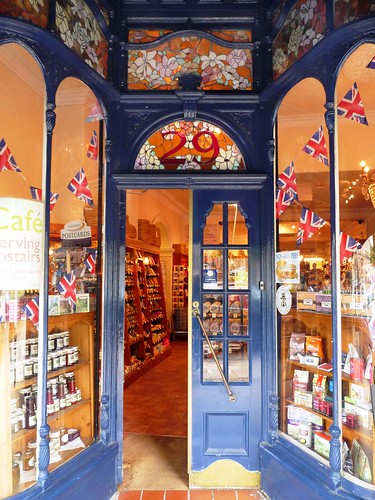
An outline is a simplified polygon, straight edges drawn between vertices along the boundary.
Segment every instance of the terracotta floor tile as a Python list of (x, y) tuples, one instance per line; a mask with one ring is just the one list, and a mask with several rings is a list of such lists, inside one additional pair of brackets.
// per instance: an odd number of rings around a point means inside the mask
[(123, 491), (119, 492), (118, 500), (140, 500), (141, 495), (141, 491)]
[(236, 491), (234, 490), (214, 490), (213, 499), (216, 500), (236, 500)]
[(188, 491), (176, 490), (172, 491), (166, 491), (165, 500), (187, 500), (188, 498)]
[(257, 490), (237, 490), (237, 496), (238, 500), (261, 499), (262, 497), (261, 493)]
[(213, 496), (211, 495), (213, 494), (211, 490), (191, 490), (189, 491), (190, 495), (190, 500), (212, 500)]
[(142, 493), (142, 500), (163, 500), (164, 498), (164, 491), (160, 491), (144, 490)]

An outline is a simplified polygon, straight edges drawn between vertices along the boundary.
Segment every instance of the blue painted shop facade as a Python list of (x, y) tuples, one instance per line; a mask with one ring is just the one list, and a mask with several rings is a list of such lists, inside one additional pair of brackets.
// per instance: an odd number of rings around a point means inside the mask
[[(290, 340), (282, 337), (287, 330), (280, 308), (275, 292), (283, 283), (275, 274), (275, 252), (294, 250), (282, 241), (281, 214), (275, 214), (275, 188), (278, 177), (293, 158), (287, 153), (288, 126), (310, 112), (315, 120), (308, 130), (314, 133), (316, 124), (325, 126), (328, 168), (323, 174), (326, 184), (326, 221), (332, 314), (323, 317), (330, 336), (327, 344), (341, 345), (341, 329), (346, 320), (341, 318), (340, 295), (340, 175), (337, 144), (338, 120), (336, 113), (339, 74), (348, 57), (365, 46), (368, 54), (375, 57), (375, 27), (371, 1), (341, 22), (338, 2), (318, 2), (316, 9), (324, 9), (324, 34), (309, 42), (304, 53), (283, 47), (281, 34), (288, 36), (299, 29), (294, 13), (308, 2), (269, 2), (266, 8), (262, 1), (234, 2), (228, 15), (226, 3), (214, 2), (220, 18), (212, 23), (210, 7), (198, 6), (199, 16), (193, 16), (197, 3), (146, 5), (136, 6), (129, 2), (84, 2), (96, 22), (108, 59), (90, 58), (87, 40), (81, 52), (58, 24), (64, 10), (74, 13), (76, 2), (44, 1), (45, 11), (26, 17), (6, 6), (0, 17), (0, 61), (22, 81), (22, 69), (33, 58), (37, 71), (26, 72), (23, 77), (30, 80), (40, 102), (38, 123), (31, 122), (18, 137), (2, 115), (5, 139), (30, 187), (37, 185), (52, 196), (58, 177), (65, 174), (65, 137), (71, 124), (78, 138), (70, 143), (80, 152), (91, 136), (91, 123), (95, 124), (99, 144), (97, 169), (92, 184), (96, 206), (98, 286), (94, 313), (85, 311), (77, 324), (70, 315), (63, 328), (69, 329), (71, 341), (80, 344), (80, 327), (92, 335), (86, 366), (83, 357), (74, 372), (89, 400), (90, 410), (80, 410), (79, 420), (91, 422), (87, 435), (81, 430), (84, 448), (71, 459), (51, 467), (49, 395), (47, 390), (50, 323), (48, 301), (51, 294), (51, 248), (56, 229), (50, 200), (42, 199), (43, 237), (41, 243), (44, 265), (39, 288), (38, 371), (38, 471), (27, 488), (12, 488), (10, 474), (5, 473), (3, 498), (110, 498), (122, 482), (125, 269), (126, 191), (138, 189), (190, 189), (193, 201), (191, 253), (193, 265), (190, 301), (191, 318), (191, 437), (189, 442), (191, 487), (200, 486), (200, 475), (224, 460), (234, 464), (233, 488), (238, 476), (249, 486), (258, 486), (271, 498), (373, 498), (375, 491), (373, 481), (375, 457), (370, 405), (365, 404), (369, 417), (366, 430), (346, 439), (351, 447), (354, 439), (362, 445), (372, 474), (371, 480), (349, 473), (342, 459), (342, 385), (355, 383), (341, 378), (341, 347), (326, 348), (325, 361), (334, 366), (330, 378), (332, 410), (315, 424), (329, 442), (322, 454), (301, 444), (291, 430), (291, 407), (307, 410), (287, 393), (294, 379), (288, 371)], [(229, 399), (221, 381), (207, 382), (203, 371), (203, 338), (199, 320), (204, 299), (212, 291), (205, 280), (205, 256), (217, 251), (229, 262), (230, 253), (244, 251), (252, 277), (235, 289), (228, 278), (217, 293), (227, 305), (235, 293), (245, 300), (252, 317), (247, 339), (248, 375), (242, 380), (230, 379), (230, 345), (242, 339), (222, 334), (224, 376), (229, 376)], [(252, 85), (210, 90), (209, 85), (181, 78), (178, 88), (151, 88), (150, 79), (135, 83), (133, 71), (140, 51), (148, 61), (157, 56), (157, 41), (148, 39), (142, 44), (127, 35), (132, 31), (165, 29), (166, 44), (201, 37), (217, 48), (248, 51), (252, 56)], [(179, 169), (137, 168), (145, 144), (155, 133), (170, 124), (194, 121), (221, 128), (241, 153), (237, 168)], [(31, 114), (33, 98), (13, 88), (2, 72), (0, 79), (4, 92), (0, 99), (14, 120), (25, 98), (25, 119)], [(220, 244), (205, 241), (201, 230), (212, 207), (223, 207), (223, 235)], [(35, 163), (40, 165), (36, 175), (28, 178), (25, 152), (16, 155), (14, 144), (24, 139), (29, 126)], [(247, 229), (246, 239), (230, 243), (230, 207), (238, 205)], [(219, 30), (240, 31), (252, 31), (252, 40), (218, 42)], [(289, 111), (299, 84), (305, 101), (312, 100), (311, 107)], [(306, 335), (321, 327), (320, 320), (312, 327), (298, 315), (298, 326)], [(6, 441), (5, 469), (13, 462), (14, 443)], [(218, 155), (209, 128), (210, 146), (198, 146), (198, 152)], [(8, 187), (0, 196), (25, 198)], [(85, 172), (90, 176), (91, 158), (85, 155)], [(307, 170), (299, 178), (317, 184)], [(75, 131), (72, 123), (82, 118), (82, 130)], [(75, 167), (81, 168), (82, 154), (76, 152)], [(81, 106), (79, 113), (69, 116), (70, 106)], [(364, 219), (363, 211), (353, 212), (352, 219)], [(63, 424), (75, 428), (77, 415)], [(83, 385), (87, 366), (91, 387)], [(369, 67), (367, 74), (373, 89), (375, 81)], [(297, 139), (299, 152), (304, 145), (304, 139)], [(372, 232), (370, 222), (363, 242)], [(300, 189), (300, 206), (306, 204)], [(93, 105), (100, 109), (94, 118)], [(362, 379), (358, 386), (371, 385)], [(196, 65), (194, 75), (203, 67)], [(61, 327), (54, 318), (52, 326)], [(367, 117), (371, 128), (371, 112)], [(236, 400), (230, 399), (232, 389)]]

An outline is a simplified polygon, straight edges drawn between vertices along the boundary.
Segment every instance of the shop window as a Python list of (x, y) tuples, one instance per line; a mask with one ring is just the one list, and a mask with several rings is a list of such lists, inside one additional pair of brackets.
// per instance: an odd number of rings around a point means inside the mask
[(324, 91), (320, 83), (313, 79), (306, 79), (290, 90), (281, 104), (277, 119), (278, 127), (276, 205), (277, 228), (278, 232), (275, 275), (277, 287), (278, 328), (280, 352), (279, 370), (280, 412), (279, 420), (280, 430), (301, 448), (305, 447), (328, 459), (329, 453), (329, 428), (332, 423), (332, 370), (331, 280), (330, 219), (330, 183), (328, 161), (328, 134), (324, 124), (325, 100)]
[(200, 75), (201, 81), (199, 88), (206, 91), (213, 90), (253, 90), (251, 31), (213, 31), (209, 35), (183, 34), (176, 33), (166, 30), (132, 30), (129, 34), (128, 59), (128, 90), (177, 90), (179, 86), (179, 78), (185, 75), (192, 74)]
[(375, 109), (374, 85), (375, 81), (375, 71), (371, 67), (375, 52), (375, 44), (363, 44), (348, 57), (339, 73), (336, 90), (337, 102), (337, 131), (339, 178), (340, 246), (340, 306), (342, 369), (342, 409), (343, 467), (344, 475), (350, 478), (355, 477), (367, 483), (375, 483), (374, 473), (375, 449), (373, 428), (374, 424), (374, 408), (371, 403), (370, 391), (373, 386), (375, 337), (374, 332), (375, 304), (374, 300), (375, 266), (374, 239), (375, 225), (374, 212), (375, 202), (374, 193), (375, 153), (372, 146), (373, 138), (372, 126)]
[(177, 121), (169, 124), (151, 135), (141, 148), (136, 159), (134, 170), (165, 170), (174, 171), (178, 170), (189, 171), (203, 170), (208, 171), (236, 171), (245, 169), (244, 160), (235, 143), (225, 132), (215, 125), (201, 121)]
[[(54, 195), (57, 200), (51, 209), (50, 222), (49, 289), (48, 356), (47, 413), (51, 436), (57, 436), (51, 449), (50, 471), (90, 445), (96, 438), (98, 367), (96, 363), (96, 350), (100, 344), (100, 292), (97, 281), (101, 266), (101, 209), (100, 172), (103, 167), (100, 153), (103, 137), (102, 110), (94, 94), (81, 82), (73, 78), (67, 78), (60, 85), (56, 94), (56, 125), (54, 130), (51, 178), (51, 200)], [(57, 439), (60, 435), (60, 446)]]
[[(212, 347), (223, 371), (227, 373), (230, 382), (249, 382), (250, 352), (249, 329), (249, 290), (250, 286), (249, 269), (249, 228), (244, 222), (245, 218), (240, 206), (236, 204), (223, 203), (225, 204), (213, 204), (212, 209), (206, 218), (206, 223), (203, 229), (203, 234), (207, 236), (207, 229), (209, 225), (210, 237), (204, 236), (202, 252), (202, 282), (203, 326), (211, 341)], [(222, 378), (207, 340), (202, 340), (203, 346), (203, 382), (219, 382)]]
[(21, 45), (5, 44), (0, 47), (0, 119), (2, 124), (0, 142), (0, 333), (0, 387), (3, 409), (0, 413), (0, 427), (2, 431), (0, 463), (0, 498), (6, 498), (34, 484), (36, 480), (36, 430), (38, 410), (38, 352), (40, 348), (38, 324), (40, 292), (43, 280), (43, 246), (44, 202), (32, 198), (32, 186), (41, 186), (43, 175), (43, 158), (44, 102), (45, 88), (42, 72), (35, 59)]

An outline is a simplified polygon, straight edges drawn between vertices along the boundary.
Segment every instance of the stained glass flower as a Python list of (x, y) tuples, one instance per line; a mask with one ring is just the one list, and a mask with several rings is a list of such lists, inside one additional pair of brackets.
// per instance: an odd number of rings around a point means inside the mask
[(218, 158), (217, 156), (215, 164), (212, 169), (225, 170), (237, 170), (239, 166), (239, 163), (237, 159), (233, 154), (233, 149), (229, 146), (227, 146), (227, 149), (220, 148)]

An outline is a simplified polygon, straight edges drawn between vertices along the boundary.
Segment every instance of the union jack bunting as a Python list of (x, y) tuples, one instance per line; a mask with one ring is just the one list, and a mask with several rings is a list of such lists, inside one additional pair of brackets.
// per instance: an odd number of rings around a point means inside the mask
[(61, 279), (61, 281), (56, 285), (59, 291), (70, 304), (73, 310), (77, 309), (76, 308), (76, 277), (73, 273), (69, 273)]
[(298, 200), (297, 190), (296, 177), (294, 169), (294, 163), (293, 160), (290, 164), (279, 177), (277, 181), (279, 188), (288, 193), (293, 197), (291, 198)]
[(302, 207), (300, 218), (300, 223), (297, 236), (297, 246), (301, 245), (304, 241), (308, 239), (326, 223), (326, 221), (313, 212), (304, 207)]
[(38, 324), (39, 320), (39, 297), (36, 297), (28, 302), (24, 307), (25, 307), (26, 316), (33, 324), (35, 326)]
[[(42, 189), (31, 186), (30, 187), (31, 195), (33, 199), (41, 201), (42, 199)], [(59, 196), (59, 194), (50, 192), (50, 211), (51, 213), (56, 203)]]
[(355, 252), (361, 248), (363, 246), (357, 241), (351, 237), (347, 234), (340, 231), (340, 262), (342, 262), (345, 258), (349, 259), (352, 255)]
[(375, 69), (375, 56), (374, 56), (367, 66), (367, 68), (374, 69)]
[(85, 265), (88, 270), (91, 274), (95, 274), (96, 272), (96, 267), (97, 251), (95, 251), (87, 257), (87, 258), (84, 262)]
[(305, 152), (323, 163), (328, 167), (328, 158), (326, 144), (322, 126), (320, 126), (318, 130), (314, 133), (312, 137), (302, 149)]
[(88, 158), (95, 160), (97, 160), (98, 156), (98, 141), (96, 131), (94, 130), (88, 147), (87, 154)]
[(339, 103), (337, 109), (337, 113), (342, 116), (355, 121), (362, 124), (367, 125), (368, 124), (361, 98), (358, 89), (356, 82), (355, 81), (350, 90), (346, 94), (343, 99)]
[(68, 188), (75, 196), (83, 201), (89, 205), (94, 205), (94, 204), (90, 188), (89, 187), (87, 179), (82, 167), (77, 174), (73, 178), (69, 183)]
[(3, 137), (0, 142), (0, 172), (4, 171), (8, 171), (21, 172)]
[(283, 212), (290, 206), (294, 198), (293, 197), (290, 193), (280, 190), (282, 189), (276, 188), (276, 198), (275, 202), (276, 206), (276, 219), (278, 219)]

